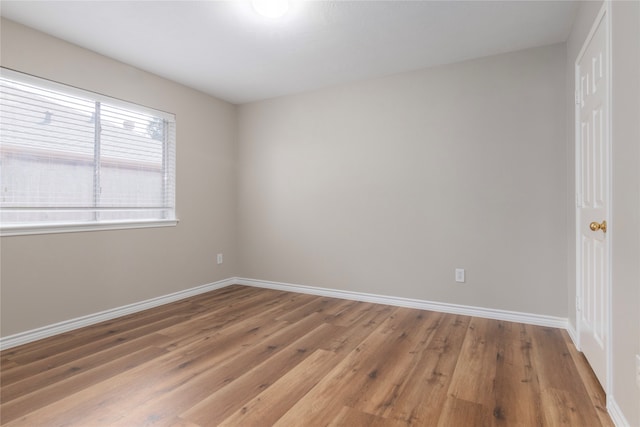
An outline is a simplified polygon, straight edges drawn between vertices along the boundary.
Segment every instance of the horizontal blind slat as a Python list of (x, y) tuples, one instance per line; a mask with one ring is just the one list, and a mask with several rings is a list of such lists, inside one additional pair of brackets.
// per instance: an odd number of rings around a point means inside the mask
[[(175, 219), (175, 117), (163, 112), (154, 113), (147, 107), (139, 107), (116, 99), (112, 104), (103, 96), (13, 72), (0, 68), (0, 174), (3, 190), (0, 196), (0, 224), (77, 223), (106, 220), (123, 221), (135, 220)], [(96, 122), (100, 123), (100, 158), (94, 157), (95, 148)], [(100, 187), (95, 198), (93, 180), (96, 169), (100, 175)], [(96, 103), (100, 103), (100, 118), (96, 120)]]

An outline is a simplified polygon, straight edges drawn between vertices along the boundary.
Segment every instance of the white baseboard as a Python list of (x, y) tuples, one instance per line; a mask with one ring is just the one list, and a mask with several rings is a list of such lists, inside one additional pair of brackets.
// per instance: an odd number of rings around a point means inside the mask
[(229, 278), (223, 280), (170, 294), (85, 316), (0, 338), (0, 350), (6, 349), (77, 329), (162, 305), (235, 284), (345, 299), (456, 314), (516, 322), (549, 327), (561, 328), (569, 330), (569, 324), (566, 318), (461, 305), (398, 297), (348, 291), (245, 278)]
[(232, 278), (192, 288), (120, 307), (93, 314), (72, 319), (20, 333), (0, 338), (0, 351), (13, 347), (31, 342), (91, 325), (155, 307), (228, 286), (235, 283), (235, 279)]
[(566, 330), (574, 345), (578, 351), (581, 351), (579, 344), (578, 336), (577, 331), (573, 325), (568, 320)]
[(607, 395), (607, 410), (613, 422), (616, 427), (630, 427), (630, 423), (626, 419), (622, 411), (619, 407), (616, 402), (611, 395)]
[(448, 313), (515, 322), (556, 328), (567, 329), (569, 324), (567, 318), (502, 310), (445, 303), (414, 299), (331, 289), (292, 284), (245, 278), (237, 278), (235, 283), (243, 285), (309, 294), (337, 298), (367, 302)]

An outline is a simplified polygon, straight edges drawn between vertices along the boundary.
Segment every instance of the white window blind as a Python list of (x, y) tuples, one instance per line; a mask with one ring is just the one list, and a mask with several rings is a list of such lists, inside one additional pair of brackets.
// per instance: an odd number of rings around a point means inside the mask
[(0, 78), (0, 224), (2, 235), (28, 233), (33, 230), (71, 231), (75, 229), (84, 229), (175, 224), (175, 119), (173, 115), (2, 68)]

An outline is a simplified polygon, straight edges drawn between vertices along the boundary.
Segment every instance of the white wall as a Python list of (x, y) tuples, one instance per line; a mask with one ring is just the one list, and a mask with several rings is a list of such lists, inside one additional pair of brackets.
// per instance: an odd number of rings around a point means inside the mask
[(613, 377), (613, 397), (631, 426), (640, 426), (640, 390), (635, 381), (635, 355), (640, 353), (640, 2), (623, 2), (615, 1), (611, 3), (612, 31), (612, 103), (613, 199), (611, 224), (612, 236), (612, 265)]
[[(565, 317), (567, 313), (567, 171), (565, 87), (565, 44), (479, 59), (315, 92), (239, 106), (239, 168), (238, 189), (241, 273), (244, 277)], [(467, 284), (454, 283), (455, 267), (467, 268)]]
[[(2, 66), (174, 113), (177, 117), (177, 211), (180, 221), (177, 227), (9, 237), (1, 238), (1, 335), (5, 336), (167, 294), (233, 276), (236, 271), (235, 152), (235, 109), (232, 105), (7, 20), (2, 19), (0, 61)], [(217, 267), (214, 255), (219, 252), (225, 252), (225, 263)]]

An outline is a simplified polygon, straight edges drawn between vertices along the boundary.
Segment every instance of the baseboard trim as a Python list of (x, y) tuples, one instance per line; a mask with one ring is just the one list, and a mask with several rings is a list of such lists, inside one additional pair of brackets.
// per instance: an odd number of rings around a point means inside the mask
[(3, 350), (84, 327), (145, 310), (207, 292), (222, 288), (236, 283), (235, 277), (184, 290), (139, 302), (72, 319), (5, 337), (0, 338), (0, 350)]
[(462, 315), (523, 323), (542, 326), (566, 329), (575, 342), (569, 322), (566, 318), (462, 305), (399, 297), (349, 291), (254, 279), (233, 277), (227, 279), (112, 309), (89, 315), (72, 319), (43, 327), (0, 338), (0, 350), (3, 350), (77, 329), (162, 305), (235, 284), (322, 296), (382, 304)]
[(611, 395), (607, 395), (607, 410), (613, 422), (616, 427), (630, 427), (630, 424), (625, 417), (622, 411), (615, 401)]
[(559, 317), (486, 308), (406, 298), (348, 291), (269, 281), (247, 278), (236, 278), (236, 283), (242, 285), (323, 296), (403, 307), (434, 311), (492, 319), (523, 323), (541, 326), (568, 329), (569, 324), (568, 319)]
[(568, 321), (566, 330), (572, 342), (578, 351), (581, 351), (580, 346), (578, 345), (579, 339), (578, 341), (578, 336), (576, 328)]

